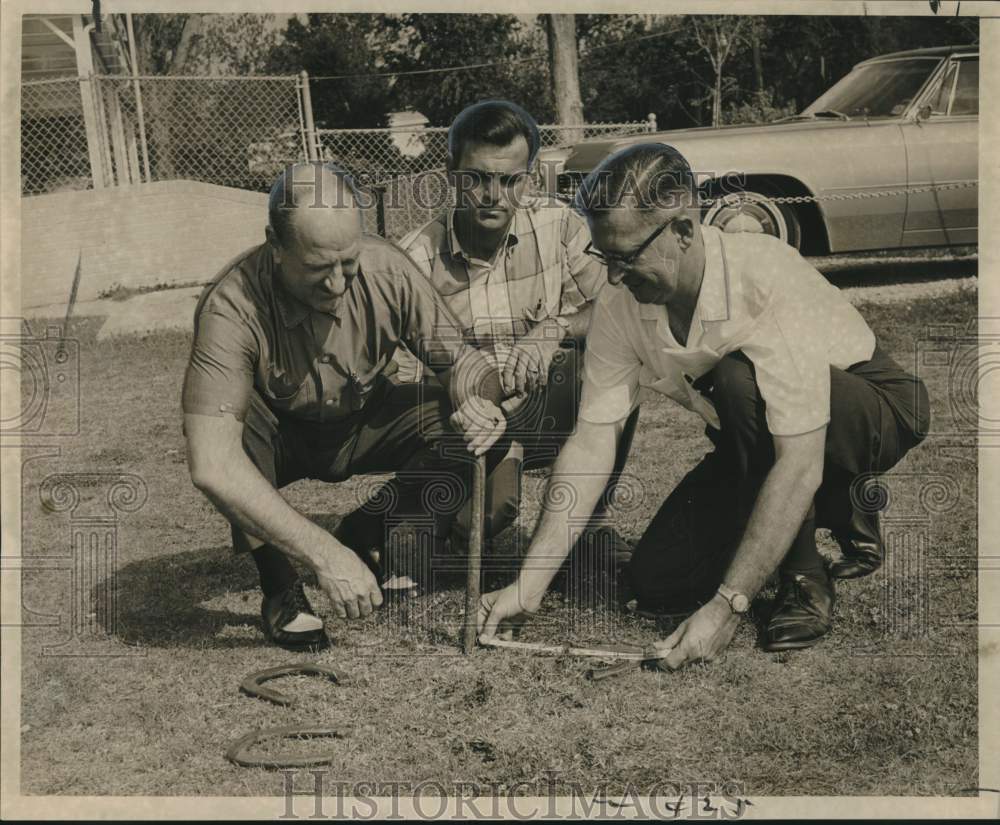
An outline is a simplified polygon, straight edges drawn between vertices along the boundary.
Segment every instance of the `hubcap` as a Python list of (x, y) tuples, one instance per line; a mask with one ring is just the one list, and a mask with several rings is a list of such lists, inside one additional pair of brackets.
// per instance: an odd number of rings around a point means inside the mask
[(786, 222), (777, 206), (769, 202), (761, 195), (751, 192), (729, 194), (716, 201), (707, 212), (704, 219), (705, 224), (714, 226), (727, 233), (740, 232), (762, 233), (776, 237), (783, 241), (788, 242), (788, 231)]

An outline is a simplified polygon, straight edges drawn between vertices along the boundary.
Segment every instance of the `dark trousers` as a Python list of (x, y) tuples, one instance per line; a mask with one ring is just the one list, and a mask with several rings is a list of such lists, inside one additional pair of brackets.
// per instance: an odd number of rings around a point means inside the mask
[[(757, 386), (753, 364), (740, 351), (723, 357), (713, 370), (694, 385), (714, 402), (721, 428), (706, 430), (715, 447), (673, 490), (646, 529), (626, 571), (626, 582), (642, 609), (678, 613), (690, 611), (712, 598), (721, 581), (740, 541), (764, 478), (774, 463), (774, 442), (766, 426), (764, 402)], [(843, 370), (831, 367), (831, 417), (826, 434), (823, 481), (815, 499), (815, 525), (834, 529), (846, 525), (852, 516), (851, 485), (860, 474), (889, 471), (918, 442), (929, 427), (927, 391), (920, 380), (905, 372), (877, 347), (872, 359)]]
[[(387, 524), (409, 518), (432, 529), (434, 541), (447, 538), (456, 515), (470, 492), (473, 456), (447, 422), (452, 410), (446, 391), (439, 386), (396, 385), (386, 381), (375, 390), (363, 409), (346, 419), (327, 424), (277, 417), (255, 393), (244, 422), (243, 447), (256, 468), (278, 489), (303, 477), (337, 483), (358, 474), (396, 472), (394, 479), (367, 490), (336, 530), (337, 536), (370, 564), (365, 550), (385, 544)], [(260, 544), (233, 526), (234, 549), (247, 550)], [(487, 468), (494, 467), (506, 448), (497, 446), (487, 454)]]
[[(583, 350), (574, 347), (560, 349), (553, 359), (546, 386), (538, 389), (509, 417), (506, 437), (512, 441), (509, 452), (491, 471), (487, 479), (485, 510), (485, 536), (493, 538), (517, 519), (520, 505), (522, 472), (526, 469), (544, 467), (553, 463), (566, 439), (575, 432), (583, 379)], [(612, 475), (592, 519), (596, 523), (602, 516), (626, 462), (637, 424), (639, 412), (637, 407), (628, 418), (618, 445)], [(467, 506), (461, 513), (456, 524), (456, 534), (461, 542), (468, 534), (469, 510)]]

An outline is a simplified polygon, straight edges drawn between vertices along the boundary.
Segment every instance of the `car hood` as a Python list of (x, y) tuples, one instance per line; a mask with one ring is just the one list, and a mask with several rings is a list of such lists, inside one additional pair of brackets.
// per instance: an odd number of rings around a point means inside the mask
[[(807, 141), (807, 136), (791, 138), (799, 133), (812, 133), (846, 129), (867, 128), (868, 124), (862, 119), (846, 121), (830, 118), (823, 119), (712, 127), (703, 127), (663, 131), (625, 136), (618, 138), (595, 139), (582, 142), (575, 146), (566, 161), (564, 169), (571, 172), (588, 172), (609, 155), (627, 147), (641, 143), (665, 143), (676, 147), (684, 154), (686, 147), (720, 147), (731, 142), (740, 141), (744, 147), (747, 140), (773, 141), (788, 138)], [(872, 122), (887, 123), (887, 118)]]

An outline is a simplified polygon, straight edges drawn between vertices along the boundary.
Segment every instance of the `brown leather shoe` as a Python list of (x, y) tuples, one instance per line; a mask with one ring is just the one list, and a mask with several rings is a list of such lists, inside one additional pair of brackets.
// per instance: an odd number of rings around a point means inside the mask
[(305, 594), (301, 580), (297, 580), (293, 585), (275, 596), (265, 597), (262, 601), (261, 611), (264, 634), (273, 643), (287, 650), (294, 651), (320, 651), (330, 646), (330, 641), (326, 634), (322, 620), (316, 615)]
[(876, 571), (881, 567), (884, 557), (884, 548), (879, 526), (878, 512), (869, 513), (855, 510), (849, 523), (846, 527), (832, 531), (833, 537), (838, 543), (842, 552), (842, 558), (830, 565), (830, 573), (834, 578), (849, 579), (864, 577)]
[(816, 573), (781, 572), (781, 580), (772, 615), (766, 628), (762, 645), (764, 650), (775, 651), (806, 648), (815, 644), (831, 630), (835, 597), (833, 583), (825, 569)]

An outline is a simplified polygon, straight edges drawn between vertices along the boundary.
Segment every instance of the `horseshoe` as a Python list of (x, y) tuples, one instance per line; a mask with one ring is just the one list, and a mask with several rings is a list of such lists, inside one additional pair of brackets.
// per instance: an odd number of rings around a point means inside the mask
[(295, 767), (309, 767), (329, 764), (335, 760), (337, 753), (327, 753), (310, 756), (279, 758), (254, 757), (247, 753), (251, 747), (272, 739), (285, 739), (303, 736), (344, 738), (344, 734), (334, 728), (314, 728), (293, 726), (262, 729), (250, 732), (231, 744), (225, 755), (227, 759), (237, 765), (245, 767), (282, 768)]
[(276, 690), (263, 687), (264, 682), (283, 676), (296, 675), (324, 676), (334, 683), (339, 684), (340, 680), (336, 673), (331, 669), (315, 663), (281, 665), (279, 666), (255, 672), (250, 674), (244, 678), (239, 687), (240, 692), (252, 697), (262, 699), (284, 707), (294, 705), (294, 701)]

